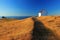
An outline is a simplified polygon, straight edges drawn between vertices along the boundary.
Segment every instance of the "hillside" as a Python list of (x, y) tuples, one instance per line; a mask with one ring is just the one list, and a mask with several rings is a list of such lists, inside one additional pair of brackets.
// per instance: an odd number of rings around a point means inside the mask
[(60, 16), (43, 16), (39, 17), (32, 17), (20, 20), (15, 20), (9, 21), (11, 20), (7, 21), (2, 20), (2, 22), (0, 22), (0, 40), (60, 40)]
[[(39, 40), (40, 37), (40, 40), (60, 40), (60, 16), (40, 16), (42, 17), (37, 17), (37, 21), (34, 23), (36, 23), (35, 26), (36, 27), (35, 30), (38, 29), (37, 31), (37, 35), (39, 33), (38, 38), (38, 40)], [(35, 35), (36, 35), (36, 34), (35, 33)], [(39, 35), (40, 35), (40, 36), (39, 37)], [(35, 40), (35, 39), (34, 38), (34, 40)], [(36, 38), (36, 40), (37, 40), (37, 39)], [(39, 31), (39, 32), (38, 32), (38, 31)]]
[(60, 16), (52, 17), (54, 16), (50, 16), (48, 17), (44, 17), (38, 18), (38, 20), (42, 20), (41, 21), (47, 29), (49, 29), (53, 32), (56, 37), (56, 38), (60, 38)]
[[(28, 19), (18, 20), (9, 21), (5, 21), (2, 23), (1, 21), (0, 26), (0, 40), (19, 40), (17, 39), (22, 40), (24, 39), (27, 40), (30, 38), (31, 40), (30, 35), (31, 37), (30, 33), (33, 28), (33, 20), (30, 18), (26, 18)], [(29, 22), (29, 23), (28, 24), (28, 22)], [(26, 34), (27, 34), (27, 35), (26, 36)]]

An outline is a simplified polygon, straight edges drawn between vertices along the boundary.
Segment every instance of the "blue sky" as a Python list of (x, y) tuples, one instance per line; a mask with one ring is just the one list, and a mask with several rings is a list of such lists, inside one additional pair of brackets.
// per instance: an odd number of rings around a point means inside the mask
[(39, 10), (43, 9), (42, 8), (47, 10), (48, 11), (48, 15), (60, 15), (60, 0), (0, 0), (0, 16), (36, 16), (38, 14)]

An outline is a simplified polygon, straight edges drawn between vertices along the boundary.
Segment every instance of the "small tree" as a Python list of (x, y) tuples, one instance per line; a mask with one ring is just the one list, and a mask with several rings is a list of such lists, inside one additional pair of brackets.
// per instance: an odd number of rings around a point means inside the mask
[(7, 18), (3, 16), (2, 16), (2, 18)]
[(43, 9), (40, 11), (41, 14), (47, 16), (48, 13), (47, 10)]

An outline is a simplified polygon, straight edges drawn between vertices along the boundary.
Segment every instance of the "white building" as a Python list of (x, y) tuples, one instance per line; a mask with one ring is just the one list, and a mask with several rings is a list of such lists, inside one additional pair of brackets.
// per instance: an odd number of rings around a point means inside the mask
[(40, 17), (42, 13), (40, 11), (38, 14), (38, 17)]

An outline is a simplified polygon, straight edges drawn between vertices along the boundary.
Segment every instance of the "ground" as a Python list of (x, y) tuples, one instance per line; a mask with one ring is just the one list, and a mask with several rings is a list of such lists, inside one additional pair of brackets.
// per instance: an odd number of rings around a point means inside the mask
[(60, 16), (43, 16), (39, 17), (32, 17), (20, 20), (12, 19), (0, 19), (0, 40), (60, 40)]

